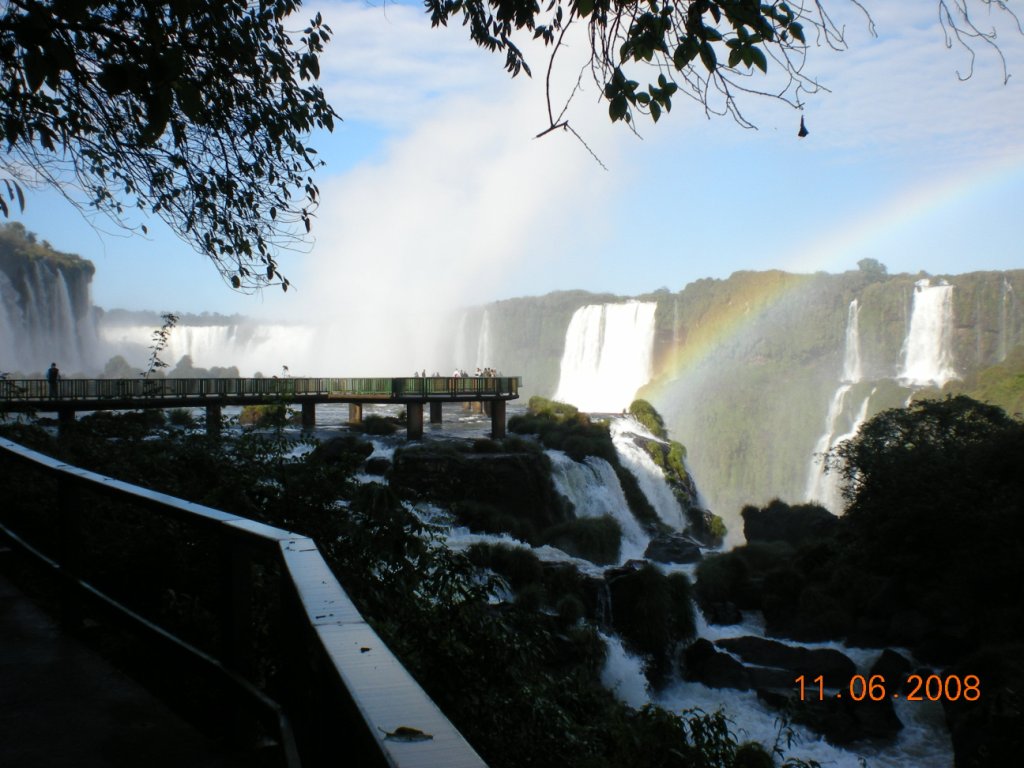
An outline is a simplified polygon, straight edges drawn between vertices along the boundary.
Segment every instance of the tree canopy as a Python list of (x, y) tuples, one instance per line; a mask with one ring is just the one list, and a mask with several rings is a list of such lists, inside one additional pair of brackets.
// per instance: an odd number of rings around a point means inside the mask
[(316, 128), (332, 129), (337, 116), (317, 84), (320, 55), (331, 34), (318, 13), (301, 32), (289, 33), (285, 22), (300, 6), (300, 0), (172, 0), (156, 3), (145, 0), (0, 0), (0, 140), (7, 152), (0, 157), (0, 213), (8, 215), (11, 202), (24, 207), (23, 185), (51, 185), (81, 209), (97, 209), (128, 227), (127, 208), (134, 207), (161, 217), (178, 236), (211, 259), (234, 288), (254, 289), (274, 283), (288, 289), (288, 280), (277, 271), (279, 249), (297, 244), (309, 231), (319, 194), (311, 174), (321, 163), (305, 138)]
[[(571, 24), (585, 24), (590, 46), (589, 69), (607, 104), (611, 120), (633, 122), (638, 112), (656, 121), (672, 107), (672, 98), (678, 93), (698, 101), (709, 114), (729, 115), (746, 127), (753, 125), (744, 117), (738, 98), (755, 94), (770, 96), (800, 108), (803, 95), (822, 88), (804, 69), (811, 40), (836, 49), (846, 48), (844, 27), (829, 14), (835, 3), (770, 0), (600, 0), (551, 0), (543, 6), (535, 0), (424, 0), (435, 26), (460, 15), (474, 42), (488, 50), (505, 52), (505, 67), (512, 75), (531, 70), (516, 40), (525, 33), (551, 46), (548, 75)], [(961, 46), (969, 55), (970, 67), (961, 77), (971, 77), (976, 46), (989, 46), (1001, 57), (995, 25), (999, 18), (1021, 31), (1019, 20), (1006, 3), (989, 0), (937, 0), (937, 11), (947, 47)], [(568, 127), (563, 110), (557, 115), (548, 89), (549, 129)], [(866, 8), (857, 0), (848, 1), (862, 12), (872, 34), (875, 26)], [(768, 75), (771, 69), (772, 79), (756, 80), (757, 74)], [(976, 23), (975, 16), (985, 15), (985, 21)], [(1004, 78), (1009, 77), (1003, 60)], [(648, 83), (632, 79), (634, 74)]]

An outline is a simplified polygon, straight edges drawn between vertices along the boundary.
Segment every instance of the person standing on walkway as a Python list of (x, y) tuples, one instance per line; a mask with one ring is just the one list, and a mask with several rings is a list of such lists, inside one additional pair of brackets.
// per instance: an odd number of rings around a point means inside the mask
[(46, 375), (49, 386), (49, 397), (55, 400), (58, 396), (58, 384), (60, 376), (60, 373), (55, 362), (53, 362), (48, 370)]

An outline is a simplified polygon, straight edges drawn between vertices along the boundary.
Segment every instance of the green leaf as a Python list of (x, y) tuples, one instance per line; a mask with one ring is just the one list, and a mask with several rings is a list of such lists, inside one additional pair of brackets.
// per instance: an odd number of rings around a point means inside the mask
[(576, 9), (578, 14), (581, 18), (585, 18), (591, 14), (595, 6), (595, 0), (576, 0)]
[(650, 107), (651, 115), (654, 122), (658, 121), (661, 115), (661, 108), (657, 101), (651, 102)]
[(752, 61), (762, 72), (766, 73), (767, 69), (767, 62), (765, 54), (760, 48), (754, 47), (750, 48)]
[(714, 72), (717, 66), (717, 59), (712, 45), (706, 41), (700, 44), (699, 52), (702, 61), (709, 72)]

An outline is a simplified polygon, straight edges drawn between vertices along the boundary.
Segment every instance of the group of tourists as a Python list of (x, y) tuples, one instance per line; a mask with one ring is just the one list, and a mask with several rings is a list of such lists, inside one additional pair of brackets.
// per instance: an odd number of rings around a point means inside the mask
[[(478, 366), (473, 377), (485, 377), (490, 378), (499, 377), (500, 373), (495, 369), (488, 367), (482, 369)], [(450, 378), (466, 378), (471, 377), (469, 373), (463, 369), (456, 368), (450, 376)], [(422, 373), (415, 371), (414, 378), (428, 378), (426, 369), (423, 369)], [(431, 376), (436, 378), (442, 375), (436, 370)]]

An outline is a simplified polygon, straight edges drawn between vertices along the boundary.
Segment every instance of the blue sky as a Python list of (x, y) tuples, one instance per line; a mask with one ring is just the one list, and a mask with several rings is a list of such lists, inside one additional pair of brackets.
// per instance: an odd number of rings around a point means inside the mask
[[(970, 62), (963, 51), (945, 49), (933, 3), (867, 4), (879, 28), (875, 39), (846, 0), (831, 4), (848, 24), (849, 51), (812, 50), (806, 67), (830, 92), (807, 97), (804, 113), (811, 135), (797, 139), (800, 113), (771, 101), (749, 100), (743, 104), (758, 130), (744, 130), (725, 117), (707, 118), (700, 106), (681, 97), (657, 127), (645, 121), (637, 135), (610, 122), (592, 81), (574, 99), (569, 118), (608, 168), (603, 170), (574, 138), (561, 132), (533, 139), (547, 125), (543, 95), (544, 51), (527, 47), (537, 78), (511, 78), (502, 70), (503, 57), (475, 49), (462, 26), (433, 30), (419, 5), (306, 2), (304, 18), (319, 10), (336, 32), (322, 65), (322, 83), (344, 123), (312, 143), (329, 163), (318, 178), (323, 200), (312, 250), (280, 259), (297, 290), (244, 297), (227, 289), (212, 266), (152, 220), (150, 237), (126, 236), (101, 220), (90, 224), (53, 192), (32, 192), (22, 222), (57, 247), (95, 261), (94, 302), (105, 308), (232, 312), (277, 319), (364, 322), (386, 310), (403, 316), (412, 328), (435, 308), (570, 288), (633, 294), (748, 269), (844, 271), (864, 257), (878, 258), (892, 271), (943, 273), (1023, 267), (1019, 204), (1024, 192), (1024, 40), (1002, 22), (1000, 41), (1012, 76), (1005, 86), (998, 58), (981, 47), (972, 80), (957, 80)], [(556, 71), (555, 90), (567, 95), (577, 72), (569, 64)]]

